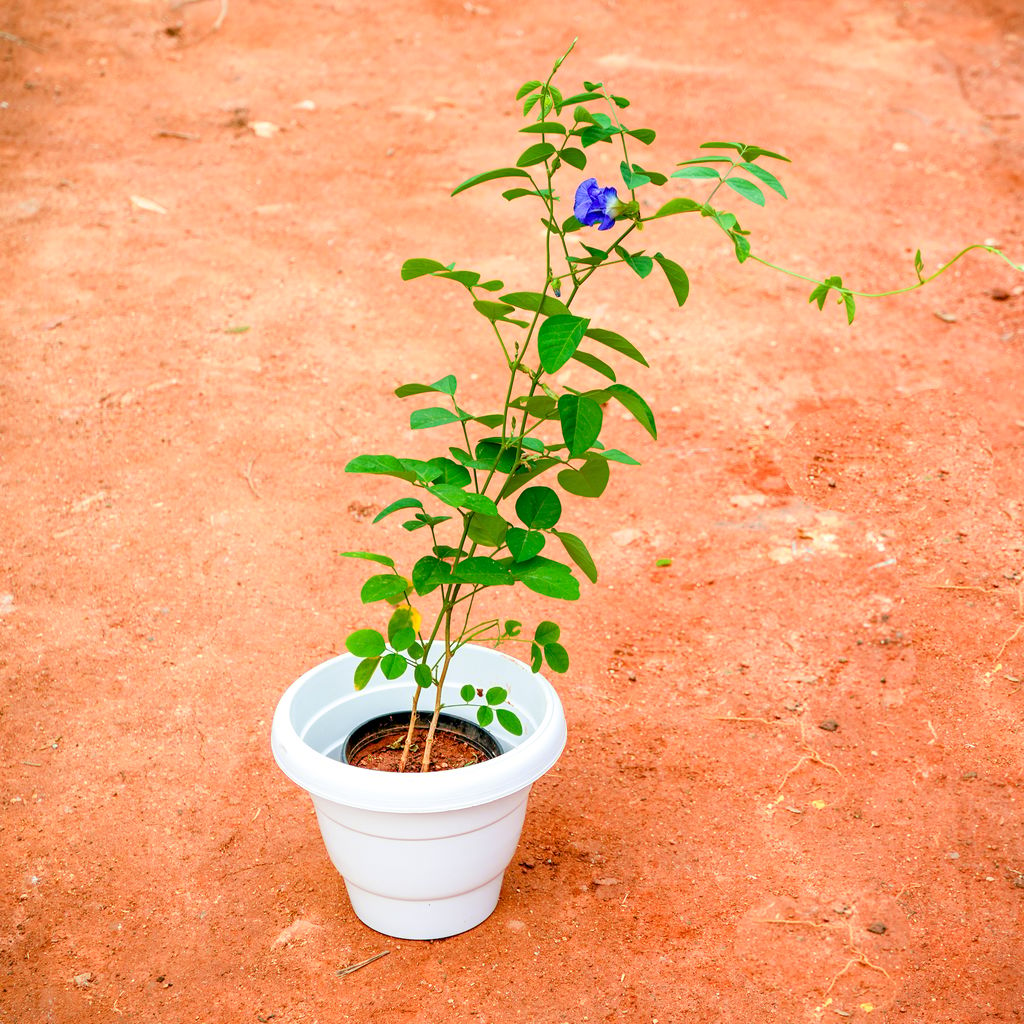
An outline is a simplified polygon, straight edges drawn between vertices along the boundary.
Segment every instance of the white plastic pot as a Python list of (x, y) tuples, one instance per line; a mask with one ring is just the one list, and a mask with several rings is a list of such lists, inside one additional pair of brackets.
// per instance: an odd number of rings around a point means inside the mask
[[(509, 691), (509, 706), (524, 724), (523, 736), (515, 737), (494, 726), (490, 731), (502, 748), (502, 755), (478, 764), (429, 774), (376, 772), (343, 763), (340, 756), (349, 735), (363, 723), (379, 715), (408, 710), (415, 687), (411, 671), (397, 681), (376, 680), (358, 692), (352, 683), (359, 658), (346, 654), (315, 667), (290, 686), (277, 705), (271, 732), (272, 751), (283, 772), (311, 795), (329, 857), (345, 881), (354, 911), (367, 926), (390, 936), (411, 939), (441, 938), (470, 929), (489, 917), (497, 904), (504, 872), (517, 847), (531, 785), (555, 764), (566, 742), (565, 716), (556, 693), (546, 680), (515, 659), (492, 649), (468, 646), (458, 651), (449, 669), (444, 691), (449, 701), (458, 703), (462, 685), (486, 688), (499, 685)], [(448, 708), (448, 712), (475, 721), (475, 708)]]

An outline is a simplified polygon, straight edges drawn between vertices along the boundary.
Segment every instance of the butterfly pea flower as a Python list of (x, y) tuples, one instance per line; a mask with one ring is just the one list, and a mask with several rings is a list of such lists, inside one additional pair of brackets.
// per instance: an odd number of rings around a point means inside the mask
[(574, 203), (574, 215), (582, 226), (597, 226), (600, 231), (610, 229), (618, 218), (627, 213), (630, 205), (620, 200), (614, 187), (603, 188), (598, 185), (596, 178), (589, 178), (581, 183), (576, 191)]

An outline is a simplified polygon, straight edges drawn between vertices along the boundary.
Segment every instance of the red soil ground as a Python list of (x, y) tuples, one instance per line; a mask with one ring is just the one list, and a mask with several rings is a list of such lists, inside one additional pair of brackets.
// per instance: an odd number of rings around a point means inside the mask
[[(789, 198), (744, 216), (764, 257), (873, 291), (912, 280), (916, 248), (932, 268), (969, 242), (992, 240), (1024, 259), (1024, 18), (1015, 0), (728, 0), (715, 4), (592, 2), (577, 14), (537, 1), (345, 3), (8, 0), (0, 27), (0, 1022), (586, 1022), (888, 1021), (921, 1024), (1024, 1021), (1024, 590), (1024, 279), (995, 258), (976, 253), (923, 293), (864, 304), (855, 326), (808, 306), (805, 285), (735, 260), (705, 221), (659, 221), (656, 245), (690, 269), (692, 298), (676, 311), (663, 281), (616, 277), (590, 311), (647, 351), (654, 371), (624, 378), (651, 396), (662, 432), (656, 445), (625, 419), (612, 432), (645, 466), (616, 473), (604, 502), (570, 507), (602, 570), (580, 604), (557, 608), (574, 664), (560, 683), (571, 735), (560, 765), (535, 787), (524, 835), (495, 915), (473, 932), (434, 944), (388, 940), (359, 924), (323, 851), (308, 802), (273, 765), (267, 731), (279, 693), (367, 618), (357, 599), (361, 570), (335, 552), (405, 543), (369, 520), (395, 493), (385, 482), (341, 473), (357, 451), (413, 451), (395, 385), (452, 371), (481, 392), (490, 381), (488, 340), (455, 287), (398, 280), (406, 256), (456, 260), (517, 286), (537, 243), (525, 211), (482, 188), (449, 201), (451, 186), (518, 153), (513, 92), (579, 35), (566, 79), (600, 78), (634, 99), (634, 122), (659, 129), (650, 164), (669, 168), (710, 137), (742, 138), (790, 154)], [(514, 609), (527, 622), (551, 611), (529, 594)], [(337, 971), (387, 949), (388, 955), (347, 976)]]

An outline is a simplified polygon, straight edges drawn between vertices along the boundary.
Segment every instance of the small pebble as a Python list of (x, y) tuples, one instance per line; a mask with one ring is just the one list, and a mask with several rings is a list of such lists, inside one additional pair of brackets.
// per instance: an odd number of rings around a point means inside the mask
[(887, 927), (883, 922), (874, 922), (867, 927), (867, 931), (871, 933), (880, 935), (886, 933)]
[(829, 718), (820, 723), (819, 728), (825, 731), (834, 732), (838, 730), (839, 726), (838, 722), (836, 720)]

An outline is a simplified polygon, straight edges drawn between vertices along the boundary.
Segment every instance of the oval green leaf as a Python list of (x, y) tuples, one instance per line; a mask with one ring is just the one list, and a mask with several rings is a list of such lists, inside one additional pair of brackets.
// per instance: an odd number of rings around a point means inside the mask
[(521, 177), (530, 178), (529, 173), (517, 167), (515, 168), (501, 168), (475, 175), (461, 183), (450, 194), (454, 196), (481, 183), (491, 180), (510, 177)]
[(560, 314), (551, 316), (539, 327), (537, 344), (540, 361), (546, 372), (553, 373), (562, 367), (574, 354), (590, 325), (590, 319)]
[(354, 686), (356, 690), (362, 690), (368, 684), (381, 660), (378, 656), (362, 660), (357, 666), (354, 675)]
[(362, 629), (353, 632), (346, 638), (345, 645), (347, 650), (354, 655), (361, 658), (373, 658), (382, 654), (386, 648), (384, 638), (379, 631), (372, 629)]
[(406, 659), (400, 654), (396, 653), (392, 653), (385, 656), (381, 661), (380, 666), (383, 674), (389, 680), (394, 680), (399, 678), (405, 673), (407, 666)]
[(557, 523), (561, 516), (561, 503), (556, 492), (550, 488), (542, 486), (536, 486), (525, 489), (516, 501), (516, 513), (522, 522), (531, 529), (549, 529)]
[(549, 643), (544, 646), (544, 659), (552, 670), (559, 673), (563, 673), (567, 671), (569, 667), (569, 657), (565, 648), (560, 643)]
[(363, 585), (360, 595), (363, 603), (370, 603), (382, 600), (388, 600), (399, 597), (408, 590), (408, 581), (399, 575), (393, 574), (381, 574), (370, 577)]
[(523, 734), (523, 724), (515, 713), (507, 709), (500, 708), (496, 710), (496, 715), (499, 725), (512, 735), (519, 736)]
[(599, 403), (584, 395), (570, 394), (561, 395), (558, 401), (558, 409), (562, 435), (566, 445), (570, 459), (579, 457), (588, 451), (597, 440), (600, 434), (603, 422), (603, 412)]

